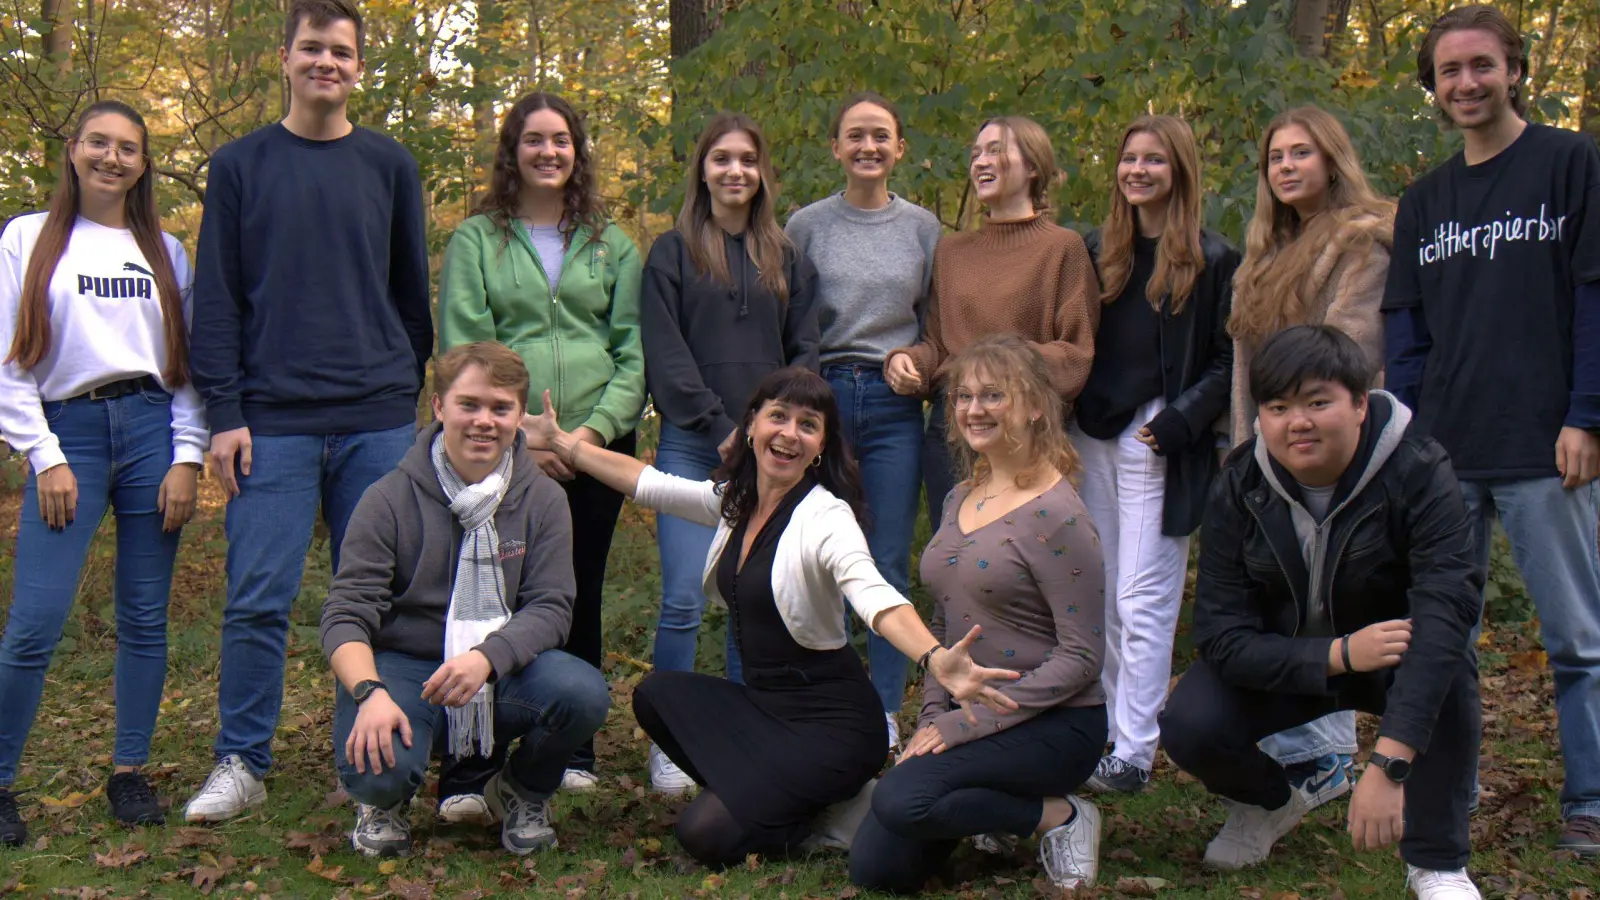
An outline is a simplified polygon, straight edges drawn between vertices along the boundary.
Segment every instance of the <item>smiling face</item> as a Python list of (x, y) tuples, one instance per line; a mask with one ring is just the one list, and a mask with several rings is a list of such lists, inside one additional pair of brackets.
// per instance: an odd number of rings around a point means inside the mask
[(1117, 184), (1122, 194), (1134, 208), (1145, 207), (1154, 210), (1164, 205), (1172, 194), (1173, 178), (1170, 154), (1156, 135), (1141, 130), (1130, 135), (1123, 148), (1116, 171)]
[(442, 396), (437, 394), (433, 398), (433, 414), (442, 423), (445, 452), (452, 465), (467, 483), (479, 482), (494, 470), (504, 452), (512, 446), (525, 410), (523, 398), (513, 389), (494, 385), (482, 365), (467, 365), (457, 376)]
[(145, 135), (138, 125), (124, 116), (116, 113), (104, 113), (85, 120), (78, 136), (71, 145), (71, 160), (79, 182), (79, 189), (86, 196), (93, 196), (113, 203), (121, 202), (143, 174), (147, 165), (144, 147)]
[(292, 44), (279, 50), (280, 57), (294, 103), (305, 103), (324, 108), (344, 106), (363, 69), (358, 49), (357, 25), (349, 19), (333, 20), (320, 27), (313, 24), (309, 17), (303, 17), (299, 23)]
[(1291, 395), (1273, 399), (1258, 406), (1259, 431), (1270, 455), (1286, 468), (1297, 481), (1310, 487), (1324, 487), (1335, 483), (1354, 459), (1367, 409), (1367, 395), (1355, 396), (1341, 383), (1329, 380), (1311, 380), (1304, 383)]
[(893, 168), (905, 151), (905, 143), (900, 137), (894, 118), (889, 111), (873, 103), (861, 102), (852, 107), (841, 117), (838, 136), (831, 141), (833, 155), (844, 167), (848, 177), (853, 181), (864, 182), (886, 181)]
[(533, 112), (526, 117), (517, 147), (518, 172), (524, 187), (554, 191), (563, 189), (573, 173), (576, 157), (576, 151), (569, 125), (562, 114), (552, 109), (541, 109)]
[(1327, 158), (1304, 127), (1293, 123), (1277, 129), (1269, 143), (1265, 164), (1269, 185), (1275, 197), (1281, 202), (1293, 208), (1303, 216), (1308, 216), (1326, 204), (1329, 184), (1330, 170)]
[(1024, 158), (1013, 136), (999, 123), (991, 123), (982, 129), (971, 148), (969, 174), (979, 201), (992, 208), (1008, 206), (1028, 198), (1034, 171)]
[(1004, 456), (1027, 452), (1030, 433), (1027, 426), (1030, 420), (1039, 418), (1040, 411), (1024, 409), (1000, 381), (980, 367), (965, 373), (958, 384), (951, 388), (954, 421), (964, 441), (976, 453), (987, 457)]
[(760, 158), (754, 139), (745, 131), (732, 131), (717, 139), (706, 153), (701, 175), (708, 188), (714, 210), (719, 208), (729, 211), (747, 211), (761, 188)]
[(826, 438), (825, 416), (821, 411), (779, 400), (767, 400), (755, 413), (747, 430), (759, 474), (779, 485), (796, 484), (822, 452)]
[(1506, 49), (1491, 31), (1470, 28), (1451, 31), (1440, 37), (1434, 50), (1435, 101), (1455, 125), (1463, 129), (1483, 128), (1496, 124), (1507, 116), (1515, 115), (1511, 100), (1511, 91), (1521, 77), (1520, 66), (1508, 59)]

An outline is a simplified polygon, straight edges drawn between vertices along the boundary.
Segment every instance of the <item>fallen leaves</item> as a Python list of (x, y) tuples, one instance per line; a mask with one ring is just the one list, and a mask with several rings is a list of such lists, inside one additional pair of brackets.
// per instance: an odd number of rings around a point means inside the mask
[(107, 853), (94, 852), (93, 857), (96, 865), (103, 868), (125, 869), (137, 864), (150, 856), (144, 848), (129, 844), (121, 847), (113, 848)]
[(55, 809), (76, 809), (93, 799), (103, 796), (104, 786), (99, 786), (86, 793), (77, 791), (73, 791), (60, 798), (45, 796), (40, 797), (39, 801), (42, 806)]
[(395, 874), (387, 882), (388, 889), (400, 900), (433, 900), (434, 896), (433, 887), (424, 881), (408, 881)]

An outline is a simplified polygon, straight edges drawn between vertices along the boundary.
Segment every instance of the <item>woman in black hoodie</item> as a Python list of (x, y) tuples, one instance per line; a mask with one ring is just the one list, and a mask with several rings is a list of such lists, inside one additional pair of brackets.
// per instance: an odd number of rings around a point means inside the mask
[[(663, 472), (698, 481), (707, 480), (736, 429), (735, 419), (765, 375), (791, 364), (818, 369), (819, 327), (813, 306), (815, 270), (777, 226), (770, 154), (760, 128), (744, 115), (724, 113), (713, 118), (700, 137), (687, 174), (684, 203), (674, 229), (661, 236), (650, 250), (640, 299), (647, 384), (662, 422), (655, 466)], [(700, 565), (712, 543), (713, 529), (664, 514), (656, 524), (663, 597), (654, 648), (654, 666), (661, 671), (691, 671), (694, 666), (697, 632), (706, 600), (700, 584)], [(651, 783), (658, 791), (675, 794), (687, 791), (694, 783), (653, 745), (650, 752)], [(740, 664), (730, 641), (727, 675), (738, 682)]]

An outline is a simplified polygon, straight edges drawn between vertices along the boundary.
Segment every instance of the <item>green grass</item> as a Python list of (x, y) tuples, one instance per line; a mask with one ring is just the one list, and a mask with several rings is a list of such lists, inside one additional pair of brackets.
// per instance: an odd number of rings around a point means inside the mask
[[(711, 873), (685, 859), (670, 833), (678, 806), (646, 794), (645, 741), (629, 714), (628, 695), (644, 670), (658, 589), (651, 519), (630, 506), (613, 550), (606, 617), (615, 708), (598, 744), (605, 786), (598, 794), (556, 800), (560, 849), (518, 860), (500, 851), (496, 833), (434, 826), (431, 787), (412, 812), (420, 851), (414, 858), (381, 864), (351, 853), (345, 835), (352, 816), (336, 790), (330, 758), (331, 680), (314, 638), (327, 576), (325, 540), (317, 543), (294, 614), (285, 703), (266, 809), (216, 828), (183, 828), (176, 815), (168, 827), (125, 830), (111, 820), (99, 791), (108, 773), (113, 734), (109, 529), (97, 541), (83, 580), (80, 605), (57, 655), (18, 781), (31, 833), (28, 849), (0, 853), (0, 893), (79, 897), (380, 898), (470, 898), (504, 893), (561, 898), (830, 898), (854, 896), (841, 856), (752, 863), (731, 872)], [(1267, 866), (1240, 876), (1202, 873), (1198, 857), (1220, 821), (1218, 806), (1196, 783), (1166, 767), (1142, 796), (1105, 802), (1100, 887), (1083, 896), (1191, 898), (1387, 898), (1404, 896), (1403, 866), (1391, 852), (1356, 854), (1341, 827), (1344, 802), (1320, 809), (1279, 847)], [(1561, 775), (1548, 675), (1525, 626), (1509, 626), (1496, 633), (1485, 657), (1484, 806), (1474, 823), (1474, 870), (1487, 897), (1593, 898), (1600, 894), (1600, 868), (1549, 852), (1558, 831), (1554, 799)], [(185, 535), (173, 599), (169, 674), (150, 775), (160, 794), (179, 808), (208, 772), (215, 726), (217, 638), (223, 594), (221, 511), (207, 482), (204, 508)], [(992, 860), (962, 848), (929, 896), (945, 898), (1018, 898), (1047, 894), (1029, 844), (1010, 860)], [(10, 551), (21, 471), (12, 463), (0, 464), (0, 545)], [(713, 614), (700, 638), (702, 669), (721, 669), (722, 619)], [(0, 554), (0, 604), (9, 604), (11, 553)]]

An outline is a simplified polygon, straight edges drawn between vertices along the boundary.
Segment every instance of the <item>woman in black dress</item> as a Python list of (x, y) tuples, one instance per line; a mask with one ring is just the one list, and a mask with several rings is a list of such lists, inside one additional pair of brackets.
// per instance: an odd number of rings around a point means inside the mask
[(574, 469), (585, 472), (651, 508), (717, 528), (703, 572), (707, 596), (725, 602), (744, 665), (745, 685), (693, 672), (652, 672), (634, 691), (634, 710), (640, 725), (657, 745), (704, 789), (679, 818), (676, 834), (687, 852), (709, 866), (735, 865), (751, 853), (780, 856), (798, 850), (823, 808), (855, 797), (885, 762), (881, 705), (857, 656), (848, 646), (842, 606), (846, 600), (872, 629), (931, 672), (964, 706), (975, 700), (1002, 712), (1016, 706), (987, 683), (1017, 678), (1016, 672), (975, 666), (968, 651), (979, 629), (945, 650), (905, 599), (876, 570), (858, 519), (861, 503), (860, 476), (842, 438), (838, 410), (828, 383), (809, 370), (790, 368), (769, 375), (760, 383), (735, 433), (734, 451), (712, 481), (697, 482), (668, 475), (626, 456), (576, 442), (547, 415), (529, 421), (529, 446), (553, 450)]

